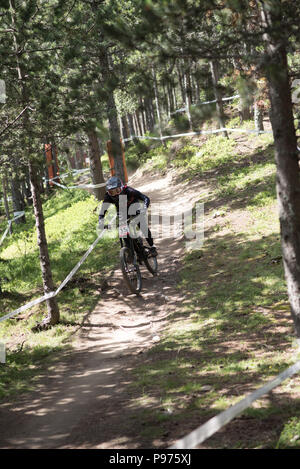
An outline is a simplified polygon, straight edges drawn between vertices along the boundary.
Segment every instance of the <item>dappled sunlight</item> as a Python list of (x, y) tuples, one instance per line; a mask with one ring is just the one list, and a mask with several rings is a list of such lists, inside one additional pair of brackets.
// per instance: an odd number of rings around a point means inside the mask
[[(1, 447), (44, 448), (125, 448), (166, 447), (173, 441), (233, 404), (289, 366), (293, 354), (292, 327), (281, 261), (277, 219), (268, 225), (267, 217), (275, 216), (275, 205), (268, 204), (274, 195), (272, 162), (253, 145), (253, 154), (235, 158), (230, 169), (227, 160), (233, 156), (223, 141), (228, 152), (211, 166), (201, 177), (191, 174), (192, 181), (176, 182), (177, 172), (172, 169), (165, 175), (135, 175), (128, 183), (150, 196), (153, 214), (158, 207), (164, 214), (177, 214), (199, 201), (205, 201), (205, 239), (202, 248), (186, 253), (186, 237), (160, 229), (161, 218), (153, 219), (152, 229), (159, 254), (159, 273), (154, 278), (142, 266), (143, 288), (139, 296), (130, 294), (125, 287), (119, 267), (113, 268), (118, 258), (118, 241), (104, 240), (95, 248), (94, 254), (61, 293), (64, 322), (46, 333), (48, 339), (52, 337), (54, 346), (59, 343), (57, 359), (49, 360), (49, 368), (35, 376), (33, 389), (29, 395), (24, 394), (16, 403), (7, 401), (0, 410), (0, 415), (9, 425), (0, 431)], [(231, 424), (228, 431), (222, 431), (207, 442), (206, 447), (226, 446), (230, 432), (237, 428), (245, 433), (245, 427), (258, 425), (256, 416), (263, 416), (259, 425), (281, 405), (291, 413), (297, 404), (297, 392), (293, 395), (293, 387), (282, 387), (271, 396), (267, 395)], [(86, 231), (85, 242), (90, 243), (95, 234), (87, 219), (77, 230), (75, 224), (70, 224), (79, 241), (66, 251), (72, 252), (73, 264), (83, 253), (80, 240)], [(70, 259), (59, 254), (53, 237), (49, 244), (54, 261), (53, 270), (56, 282), (68, 272)], [(74, 339), (72, 350), (64, 349), (70, 336)], [(48, 214), (52, 220), (58, 219), (48, 206)], [(97, 265), (105, 266), (105, 272), (97, 274)], [(17, 372), (25, 374), (21, 360)], [(192, 163), (200, 166), (200, 158), (196, 156)], [(64, 338), (64, 327), (71, 328)], [(50, 352), (40, 349), (41, 356)], [(67, 248), (69, 240), (61, 244)], [(278, 435), (278, 422), (274, 431)]]

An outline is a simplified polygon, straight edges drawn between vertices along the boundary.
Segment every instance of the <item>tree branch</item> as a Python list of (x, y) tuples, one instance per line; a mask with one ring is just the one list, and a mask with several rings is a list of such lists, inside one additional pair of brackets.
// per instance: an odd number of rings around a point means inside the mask
[(14, 125), (14, 124), (24, 113), (27, 109), (31, 109), (32, 110), (29, 106), (26, 106), (15, 119), (11, 122), (0, 132), (0, 136), (2, 136), (10, 127)]

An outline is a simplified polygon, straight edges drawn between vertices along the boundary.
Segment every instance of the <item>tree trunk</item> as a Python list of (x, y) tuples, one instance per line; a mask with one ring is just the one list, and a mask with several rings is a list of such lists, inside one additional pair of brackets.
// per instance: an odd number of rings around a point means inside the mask
[[(107, 114), (108, 119), (112, 154), (114, 158), (114, 163), (115, 175), (119, 177), (123, 182), (125, 179), (123, 160), (123, 153), (121, 139), (121, 134), (118, 119), (118, 113), (114, 96), (114, 88), (110, 87), (112, 73), (114, 73), (111, 58), (108, 49), (101, 46), (99, 48), (99, 63), (102, 70), (104, 82), (107, 88), (106, 102)], [(97, 11), (96, 4), (93, 4), (92, 8), (95, 12)], [(102, 35), (103, 34), (99, 33), (99, 40), (101, 45)]]
[(145, 129), (143, 117), (143, 112), (141, 109), (137, 111), (138, 121), (139, 119), (142, 134), (144, 137), (145, 133)]
[(140, 111), (142, 123), (143, 129), (143, 134), (144, 136), (147, 130), (146, 121), (144, 111), (144, 104), (142, 99), (140, 97)]
[(179, 82), (181, 93), (182, 101), (183, 105), (186, 101), (186, 96), (185, 91), (184, 82), (180, 67), (179, 63), (177, 61), (177, 67)]
[[(76, 137), (78, 141), (76, 145), (75, 151), (76, 155), (76, 169), (83, 169), (84, 165), (84, 154), (83, 145), (81, 142), (81, 135), (77, 133)], [(54, 170), (56, 166), (56, 164), (55, 163), (54, 166)], [(53, 151), (54, 149), (56, 147), (53, 147)]]
[(240, 92), (239, 109), (240, 121), (241, 123), (245, 121), (246, 120), (250, 120), (252, 116), (251, 115), (251, 111), (249, 103), (249, 100), (241, 93)]
[(7, 191), (7, 182), (6, 177), (3, 176), (2, 181), (3, 192), (3, 196), (5, 212), (7, 220), (11, 219), (10, 218), (9, 206), (8, 202)]
[(161, 144), (162, 142), (165, 146), (165, 142), (162, 139), (162, 127), (160, 111), (159, 100), (158, 95), (158, 91), (156, 75), (154, 67), (152, 69), (153, 78), (154, 90), (156, 109), (157, 117), (158, 121), (159, 133), (161, 141)]
[(129, 128), (126, 116), (122, 116), (121, 119), (123, 130), (123, 135), (124, 139), (128, 139), (130, 134)]
[(128, 122), (130, 134), (130, 137), (134, 137), (135, 134), (134, 125), (132, 114), (128, 114)]
[(121, 116), (118, 112), (118, 120), (120, 132), (121, 140), (124, 141), (124, 137), (125, 138), (123, 133), (122, 122)]
[(139, 112), (137, 110), (135, 113), (136, 126), (137, 125), (139, 135), (142, 136), (143, 136), (143, 131), (140, 120), (139, 116)]
[(195, 101), (196, 103), (200, 103), (200, 85), (199, 81), (196, 76), (195, 81)]
[(135, 135), (138, 136), (142, 135), (141, 134), (138, 123), (136, 116), (136, 113), (133, 114), (133, 119), (135, 131)]
[[(104, 183), (103, 170), (102, 172), (101, 156), (99, 144), (97, 135), (95, 131), (89, 131), (88, 133), (90, 152), (90, 164), (91, 176), (93, 184), (95, 185)], [(95, 198), (99, 201), (103, 200), (105, 193), (105, 186), (93, 189), (94, 194)]]
[(264, 130), (263, 119), (263, 111), (256, 101), (254, 103), (254, 115), (255, 129), (259, 135), (259, 132)]
[(150, 108), (151, 114), (152, 126), (152, 130), (153, 132), (155, 128), (156, 120), (155, 111), (153, 101), (154, 100), (150, 99)]
[[(46, 237), (43, 212), (42, 204), (40, 196), (38, 179), (37, 178), (37, 171), (33, 164), (30, 160), (28, 165), (29, 169), (29, 173), (31, 185), (31, 189), (33, 201), (33, 205), (36, 223), (40, 262), (44, 291), (45, 295), (54, 291), (55, 289), (52, 277), (48, 248)], [(55, 297), (52, 298), (47, 300), (47, 304), (48, 314), (41, 324), (44, 326), (58, 324), (60, 318), (58, 305)]]
[[(24, 130), (28, 137), (28, 144), (24, 151), (28, 156), (28, 166), (31, 188), (37, 231), (37, 236), (41, 269), (44, 291), (47, 294), (54, 291), (54, 287), (51, 270), (47, 243), (45, 231), (43, 212), (39, 189), (39, 185), (37, 177), (37, 171), (31, 160), (33, 153), (31, 141), (29, 137), (31, 134), (31, 126), (28, 109), (23, 113)], [(30, 102), (28, 91), (26, 84), (26, 73), (22, 68), (19, 59), (19, 46), (16, 31), (15, 21), (16, 11), (14, 0), (9, 1), (12, 21), (13, 37), (14, 43), (18, 77), (20, 81), (20, 87), (23, 109), (28, 108)], [(47, 299), (47, 304), (48, 314), (39, 327), (45, 327), (56, 324), (59, 320), (59, 309), (55, 297)]]
[(291, 94), (288, 70), (287, 57), (283, 38), (279, 36), (278, 29), (272, 31), (272, 27), (275, 23), (280, 25), (280, 13), (281, 5), (279, 1), (275, 0), (268, 7), (272, 6), (271, 10), (266, 10), (263, 3), (261, 14), (264, 26), (268, 25), (269, 33), (264, 36), (266, 43), (266, 72), (269, 85), (271, 105), (271, 122), (273, 131), (275, 147), (275, 156), (277, 173), (276, 186), (279, 207), (282, 253), (284, 269), (292, 315), (298, 340), (300, 342), (300, 192), (299, 171), (297, 153), (297, 145), (293, 117)]
[(188, 75), (188, 64), (186, 59), (184, 63), (185, 67), (183, 77), (184, 85), (185, 97), (185, 101), (186, 113), (188, 120), (189, 124), (189, 128), (192, 132), (192, 121), (190, 109), (191, 105), (191, 100), (190, 87)]
[[(28, 169), (26, 169), (25, 180), (25, 195), (27, 203), (30, 207), (32, 204), (32, 198), (30, 186), (30, 182), (29, 173)], [(48, 179), (48, 176), (45, 178)]]
[[(214, 91), (216, 102), (217, 115), (220, 129), (225, 127), (225, 119), (223, 107), (222, 96), (219, 88), (218, 79), (219, 81), (218, 66), (216, 62), (217, 61), (211, 61), (210, 64), (211, 73)], [(228, 138), (228, 136), (227, 131), (223, 131), (223, 136)]]
[(120, 177), (123, 182), (125, 179), (123, 161), (123, 156), (121, 144), (121, 136), (118, 121), (118, 116), (114, 98), (112, 91), (108, 96), (107, 105), (107, 111), (109, 123), (110, 136), (111, 138), (112, 153), (114, 157), (114, 164), (115, 172), (116, 176)]
[(151, 99), (152, 98), (146, 98), (145, 100), (146, 118), (146, 127), (149, 132), (153, 132), (154, 124), (152, 116)]
[(174, 110), (176, 110), (178, 106), (177, 105), (177, 101), (176, 90), (176, 86), (174, 86), (172, 90), (173, 92), (174, 106)]
[(171, 113), (175, 111), (174, 100), (174, 98), (172, 90), (172, 85), (169, 83), (167, 83), (168, 102), (169, 104), (169, 120), (171, 117)]
[[(14, 213), (17, 212), (23, 211), (25, 207), (25, 204), (21, 189), (21, 184), (18, 176), (16, 172), (11, 178), (11, 193), (12, 197), (13, 209)], [(26, 222), (25, 216), (22, 216), (15, 221), (16, 224), (21, 224)]]

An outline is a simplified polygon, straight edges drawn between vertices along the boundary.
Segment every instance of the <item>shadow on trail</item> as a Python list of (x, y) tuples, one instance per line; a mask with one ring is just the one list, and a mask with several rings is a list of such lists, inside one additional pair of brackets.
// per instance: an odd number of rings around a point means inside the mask
[[(96, 447), (100, 445), (109, 448), (111, 444), (122, 445), (125, 437), (119, 437), (119, 432), (130, 435), (133, 429), (136, 410), (130, 406), (133, 391), (131, 387), (132, 379), (131, 371), (136, 357), (149, 339), (149, 330), (152, 324), (163, 320), (164, 316), (155, 316), (156, 311), (161, 313), (174, 302), (171, 297), (167, 304), (166, 296), (171, 282), (175, 286), (178, 263), (175, 257), (166, 255), (168, 250), (175, 251), (175, 241), (165, 240), (166, 246), (161, 258), (159, 276), (154, 278), (142, 267), (144, 287), (140, 296), (130, 295), (123, 283), (118, 265), (108, 282), (109, 286), (100, 295), (95, 294), (86, 305), (85, 314), (83, 321), (70, 320), (70, 324), (77, 327), (85, 337), (81, 348), (69, 349), (67, 343), (65, 348), (53, 350), (56, 354), (49, 362), (49, 368), (35, 378), (35, 391), (18, 396), (17, 407), (13, 401), (3, 401), (0, 412), (0, 419), (6, 423), (0, 431), (0, 448), (35, 448)], [(35, 363), (34, 356), (26, 357), (27, 352), (14, 357), (14, 367), (17, 361), (21, 379), (27, 362)], [(50, 349), (40, 347), (41, 358), (46, 357)], [(71, 288), (62, 293), (65, 302), (68, 295), (75, 294)], [(69, 320), (64, 318), (63, 324), (67, 324)], [(129, 412), (128, 419), (123, 416)], [(129, 323), (125, 321), (129, 315)], [(113, 293), (118, 293), (115, 299)], [(130, 344), (131, 336), (134, 342)], [(127, 351), (126, 344), (130, 345)]]

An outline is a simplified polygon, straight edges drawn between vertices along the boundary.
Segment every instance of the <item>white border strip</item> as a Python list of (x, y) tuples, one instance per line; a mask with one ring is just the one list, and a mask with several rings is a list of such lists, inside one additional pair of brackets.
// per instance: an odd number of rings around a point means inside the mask
[(300, 360), (281, 373), (274, 379), (262, 387), (247, 396), (236, 404), (212, 418), (183, 438), (175, 442), (169, 449), (192, 449), (202, 443), (250, 406), (252, 403), (263, 395), (267, 393), (300, 370)]

